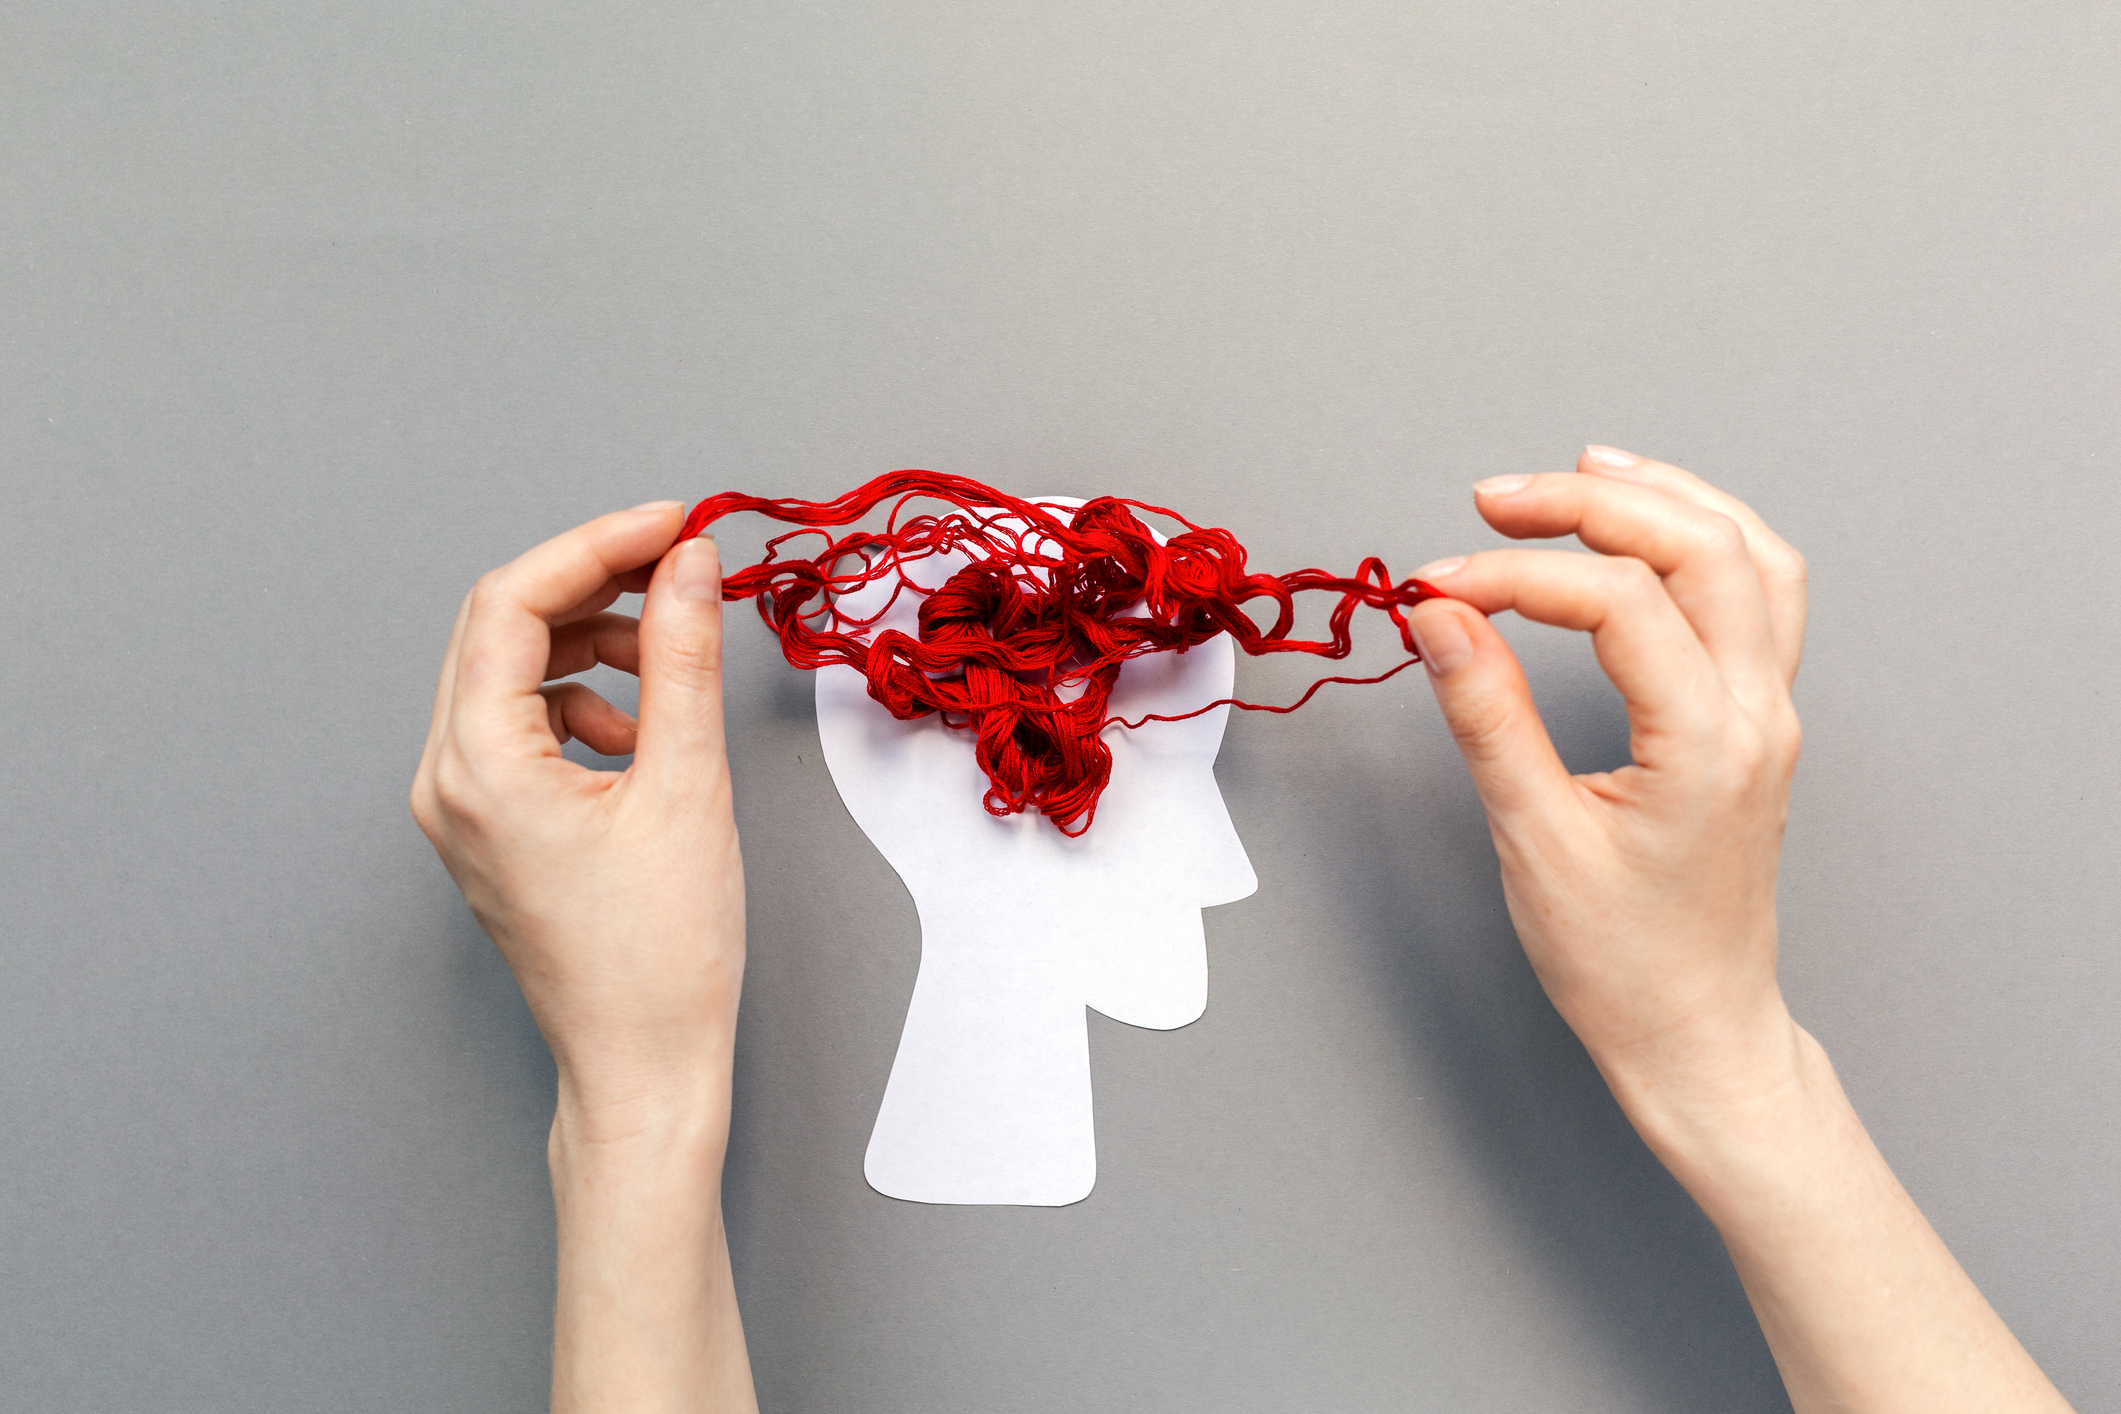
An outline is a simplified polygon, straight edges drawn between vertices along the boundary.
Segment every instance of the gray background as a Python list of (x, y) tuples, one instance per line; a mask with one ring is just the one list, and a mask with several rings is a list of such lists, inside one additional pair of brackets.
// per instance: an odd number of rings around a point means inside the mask
[[(1465, 487), (1479, 475), (1563, 467), (1592, 439), (1692, 465), (1750, 500), (1812, 558), (1816, 613), (1800, 702), (1809, 730), (1785, 869), (1786, 986), (1908, 1185), (2023, 1340), (2085, 1409), (2121, 1403), (2121, 1110), (2116, 589), (2120, 18), (2111, 3), (1874, 3), (967, 4), (15, 3), (0, 7), (0, 573), (7, 605), (0, 1046), (0, 1406), (17, 1411), (524, 1409), (544, 1399), (553, 1238), (542, 1151), (553, 1073), (519, 997), (404, 808), (450, 615), (477, 572), (602, 509), (729, 488), (817, 496), (914, 464), (1030, 491), (1134, 494), (1237, 529), (1267, 567), (1417, 562), (1490, 543)], [(1102, 1179), (1069, 1210), (929, 1209), (873, 1195), (859, 1163), (917, 958), (909, 899), (843, 813), (817, 758), (808, 689), (746, 616), (733, 631), (732, 730), (754, 917), (728, 1206), (753, 1356), (769, 1411), (1775, 1410), (1787, 1405), (1714, 1233), (1633, 1138), (1513, 945), (1477, 806), (1419, 681), (1329, 692), (1298, 717), (1234, 719), (1219, 772), (1262, 888), (1210, 915), (1211, 1009), (1173, 1035), (1092, 1020)], [(1582, 769), (1622, 760), (1626, 727), (1580, 640), (1515, 629), (1564, 752)], [(1301, 670), (1248, 664), (1245, 688), (1284, 701)]]

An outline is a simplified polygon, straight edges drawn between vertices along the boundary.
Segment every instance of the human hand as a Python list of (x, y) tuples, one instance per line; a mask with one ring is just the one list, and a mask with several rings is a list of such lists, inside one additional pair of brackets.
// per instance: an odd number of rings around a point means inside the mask
[[(462, 606), (441, 673), (430, 736), (412, 789), (412, 811), (514, 973), (557, 1062), (560, 1094), (548, 1148), (559, 1224), (552, 1408), (568, 1414), (613, 1410), (756, 1409), (721, 1217), (720, 1181), (728, 1134), (733, 1042), (744, 959), (744, 890), (724, 744), (720, 687), (721, 579), (717, 547), (709, 536), (672, 546), (682, 526), (682, 504), (664, 501), (599, 518), (551, 540), (482, 578)], [(602, 663), (641, 677), (638, 724), (581, 684), (543, 685)], [(607, 755), (634, 754), (625, 772), (594, 772), (566, 760), (560, 748), (572, 736)], [(604, 612), (623, 592), (646, 592), (640, 620)]]
[[(1805, 619), (1805, 563), (1748, 507), (1681, 469), (1594, 447), (1571, 474), (1499, 477), (1476, 486), (1476, 506), (1491, 525), (1512, 539), (1575, 535), (1597, 555), (1509, 548), (1437, 563), (1415, 572), (1453, 597), (1421, 604), (1409, 614), (1437, 696), (1486, 806), (1511, 918), (1547, 994), (1580, 1038), (1647, 1139), (1689, 1114), (1746, 1105), (1791, 1077), (1797, 1038), (1776, 983), (1776, 875), (1800, 730), (1788, 691), (1799, 662)], [(1630, 720), (1632, 765), (1572, 778), (1547, 738), (1517, 659), (1485, 616), (1508, 608), (1541, 623), (1589, 631), (1601, 666), (1623, 694)]]
[[(591, 1139), (618, 1137), (676, 1119), (726, 1128), (730, 1058), (744, 959), (743, 880), (726, 766), (720, 690), (721, 602), (717, 546), (705, 536), (671, 549), (683, 521), (681, 503), (667, 501), (601, 517), (557, 537), (483, 577), (465, 600), (443, 665), (430, 735), (412, 790), (413, 813), (516, 976), (559, 1067), (562, 1117)], [(544, 685), (601, 663), (641, 676), (639, 724), (580, 683)], [(593, 771), (566, 760), (560, 748), (572, 736), (607, 755), (635, 754), (625, 772)], [(640, 620), (604, 611), (623, 591), (647, 594)]]
[[(1439, 701), (1486, 806), (1512, 920), (1546, 992), (1586, 1046), (1637, 1130), (1717, 1225), (1798, 1412), (2068, 1411), (2068, 1405), (1988, 1305), (1893, 1175), (1850, 1105), (1821, 1047), (1791, 1019), (1776, 982), (1775, 882), (1800, 731), (1788, 692), (1800, 659), (1805, 613), (1805, 564), (1750, 508), (1683, 471), (1606, 448), (1590, 448), (1573, 474), (1499, 477), (1475, 487), (1482, 516), (1513, 539), (1574, 534), (1597, 555), (1506, 549), (1438, 563), (1416, 573), (1454, 597), (1420, 604), (1409, 615)], [(1628, 706), (1633, 765), (1572, 778), (1547, 739), (1517, 660), (1484, 615), (1508, 608), (1539, 622), (1590, 631), (1599, 661)]]

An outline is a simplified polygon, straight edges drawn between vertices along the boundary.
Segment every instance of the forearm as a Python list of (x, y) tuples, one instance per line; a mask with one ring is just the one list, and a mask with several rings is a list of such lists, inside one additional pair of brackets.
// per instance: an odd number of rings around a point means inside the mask
[(1979, 1292), (1896, 1179), (1848, 1101), (1824, 1050), (1791, 1022), (1787, 1069), (1741, 1105), (1680, 1109), (1637, 1094), (1624, 1100), (1644, 1137), (1717, 1225), (1748, 1294), (1798, 1413), (1983, 1410), (2064, 1411), (2069, 1407)]
[(549, 1145), (558, 1224), (558, 1284), (554, 1344), (553, 1407), (555, 1414), (593, 1414), (597, 1411), (752, 1414), (756, 1406), (722, 1220), (720, 1181), (727, 1129), (726, 1091), (654, 1124), (632, 1127), (622, 1138), (601, 1135), (563, 1098)]

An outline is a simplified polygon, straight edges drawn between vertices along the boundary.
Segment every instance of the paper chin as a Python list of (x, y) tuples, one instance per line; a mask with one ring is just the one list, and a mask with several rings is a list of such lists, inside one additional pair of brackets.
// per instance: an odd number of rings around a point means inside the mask
[[(901, 723), (868, 697), (863, 676), (848, 667), (817, 672), (817, 715), (824, 756), (849, 812), (908, 885), (920, 917), (922, 961), (864, 1165), (869, 1183), (886, 1196), (928, 1203), (1063, 1206), (1089, 1196), (1096, 1168), (1086, 1007), (1133, 1026), (1175, 1030), (1201, 1017), (1207, 1001), (1207, 960), (1200, 908), (1248, 896), (1257, 883), (1212, 776), (1228, 708), (1186, 721), (1111, 732), (1113, 775), (1088, 832), (1070, 839), (1040, 816), (990, 817), (980, 803), (986, 786), (966, 736), (930, 718)], [(1221, 636), (1182, 654), (1161, 654), (1128, 663), (1113, 694), (1113, 714), (1176, 713), (1230, 695), (1235, 647)], [(884, 623), (914, 616), (908, 594)]]

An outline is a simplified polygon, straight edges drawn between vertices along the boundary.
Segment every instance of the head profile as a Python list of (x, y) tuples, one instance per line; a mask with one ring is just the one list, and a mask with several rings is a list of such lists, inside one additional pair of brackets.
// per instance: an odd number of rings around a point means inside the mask
[[(1094, 1128), (1084, 1006), (1132, 1024), (1168, 1030), (1197, 1020), (1206, 1006), (1207, 968), (1200, 909), (1248, 895), (1257, 884), (1212, 775), (1228, 708), (1113, 733), (1111, 774), (1093, 828), (1071, 836), (1040, 812), (995, 815), (983, 803), (982, 772), (967, 741), (934, 714), (902, 721), (872, 699), (860, 672), (829, 666), (817, 674), (818, 723), (825, 756), (849, 812), (908, 886), (921, 920), (921, 962), (902, 1038), (864, 1166), (872, 1185), (892, 1196), (928, 1202), (1065, 1204), (1086, 1196), (1095, 1180)], [(1173, 715), (1229, 694), (1235, 653), (1225, 638), (1191, 648), (1136, 658), (1122, 666), (1111, 699), (1130, 713)], [(911, 570), (921, 588), (956, 572), (955, 556)], [(904, 596), (876, 619), (880, 629), (914, 615)], [(882, 604), (857, 603), (846, 607), (866, 616)]]

